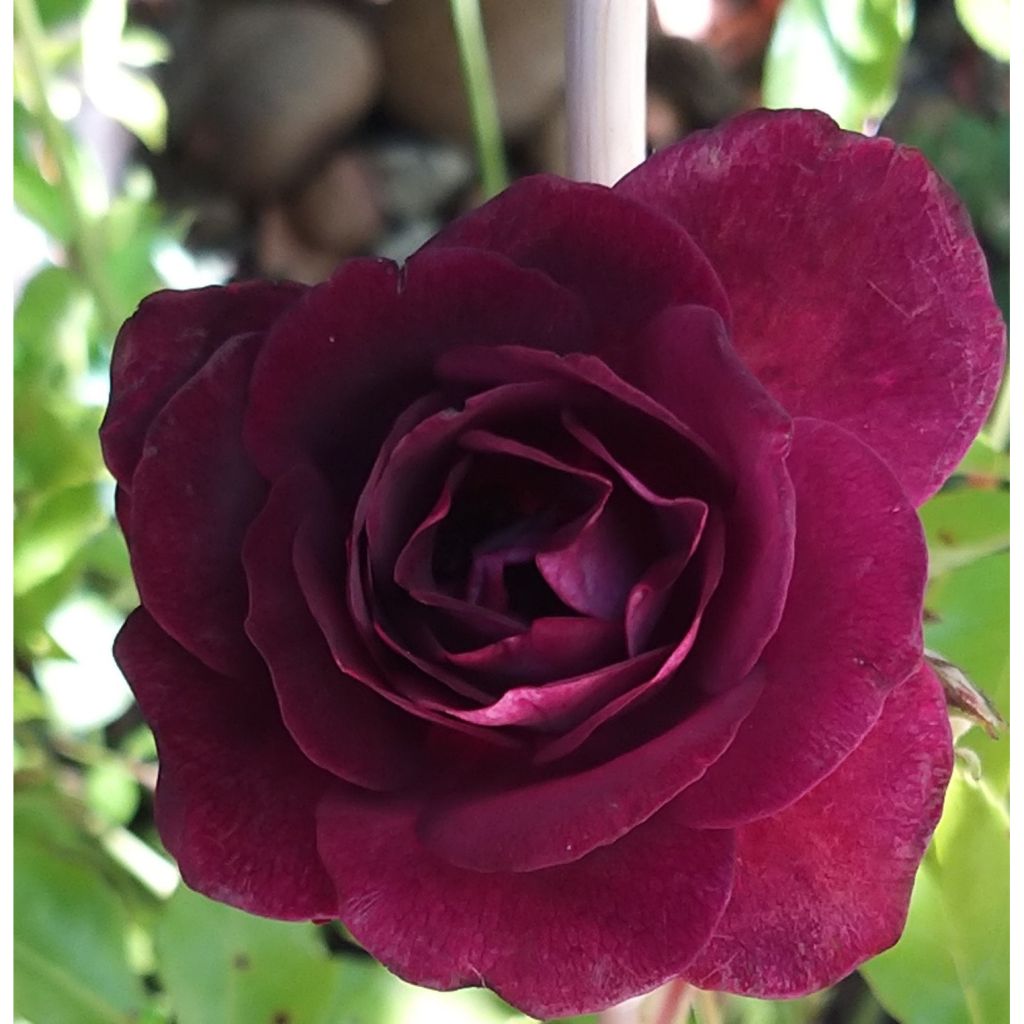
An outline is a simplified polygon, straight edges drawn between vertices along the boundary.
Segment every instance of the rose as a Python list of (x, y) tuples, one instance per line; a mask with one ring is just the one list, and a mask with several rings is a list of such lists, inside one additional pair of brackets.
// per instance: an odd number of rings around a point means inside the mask
[(545, 177), (526, 179), (445, 230), (400, 269), (385, 260), (355, 260), (315, 288), (261, 282), (150, 297), (118, 336), (103, 442), (142, 604), (121, 633), (116, 654), (156, 735), (162, 765), (155, 809), (161, 834), (191, 887), (252, 912), (289, 919), (338, 917), (380, 961), (408, 980), (442, 989), (483, 983), (537, 1016), (599, 1009), (679, 975), (699, 985), (764, 996), (792, 996), (830, 984), (899, 936), (915, 869), (940, 810), (952, 754), (941, 689), (920, 655), (925, 550), (914, 508), (941, 485), (981, 424), (1000, 375), (1004, 337), (978, 248), (958, 204), (915, 151), (841, 131), (819, 114), (756, 112), (655, 155), (612, 190)]

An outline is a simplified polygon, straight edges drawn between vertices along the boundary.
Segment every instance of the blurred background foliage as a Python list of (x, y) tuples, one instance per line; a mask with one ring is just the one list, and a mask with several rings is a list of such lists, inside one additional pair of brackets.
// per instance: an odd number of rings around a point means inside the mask
[[(470, 121), (447, 4), (439, 0), (352, 0), (321, 4), (196, 0), (14, 0), (14, 289), (14, 504), (15, 1009), (30, 1024), (493, 1024), (526, 1020), (488, 992), (440, 994), (411, 989), (377, 966), (336, 926), (285, 924), (249, 917), (184, 890), (153, 829), (155, 747), (109, 654), (113, 634), (136, 601), (126, 553), (112, 516), (112, 489), (97, 446), (113, 334), (143, 296), (160, 286), (188, 287), (256, 274), (316, 281), (351, 254), (407, 255), (446, 220), (478, 201)], [(998, 298), (1007, 316), (1009, 238), (1008, 0), (889, 0), (662, 0), (657, 6), (649, 58), (648, 137), (653, 149), (753, 105), (820, 107), (851, 129), (879, 131), (920, 147), (960, 192), (983, 242)], [(702, 994), (691, 1011), (707, 1024), (992, 1024), (1008, 1021), (1008, 741), (958, 719), (958, 765), (941, 824), (919, 875), (906, 933), (897, 946), (827, 993), (778, 1004)], [(964, 669), (1008, 718), (1008, 399), (1004, 391), (987, 428), (947, 487), (922, 510), (932, 556), (926, 618), (927, 645)], [(564, 168), (560, 2), (491, 0), (482, 4), (506, 152), (513, 175)], [(650, 1020), (667, 1020), (663, 994), (647, 1001)]]

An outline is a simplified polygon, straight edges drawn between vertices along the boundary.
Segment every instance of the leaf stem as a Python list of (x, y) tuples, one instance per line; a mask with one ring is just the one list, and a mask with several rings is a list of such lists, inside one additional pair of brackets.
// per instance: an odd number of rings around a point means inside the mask
[(459, 53), (463, 79), (470, 110), (480, 171), (482, 189), (488, 199), (508, 186), (508, 176), (496, 96), (484, 32), (479, 0), (450, 0), (452, 17)]
[(70, 254), (74, 264), (93, 293), (107, 329), (116, 331), (121, 322), (120, 308), (111, 293), (103, 271), (102, 248), (92, 220), (76, 185), (74, 159), (67, 132), (54, 113), (49, 101), (49, 75), (42, 55), (44, 50), (44, 35), (35, 0), (14, 0), (14, 19), (17, 36), (22, 45), (29, 86), (33, 94), (29, 107), (40, 126), (43, 136), (57, 166), (62, 190), (73, 225)]

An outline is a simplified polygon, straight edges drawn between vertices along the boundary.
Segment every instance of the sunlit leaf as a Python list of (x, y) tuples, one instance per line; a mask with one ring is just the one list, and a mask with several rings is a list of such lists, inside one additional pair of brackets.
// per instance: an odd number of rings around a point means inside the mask
[(63, 489), (47, 495), (18, 517), (15, 522), (13, 572), (15, 594), (22, 594), (63, 570), (84, 543), (107, 522), (107, 511), (100, 505), (97, 484), (86, 484)]
[[(1009, 664), (1009, 554), (1004, 552), (971, 563), (932, 580), (925, 596), (929, 616), (924, 628), (927, 646), (958, 666), (982, 690), (1004, 718), (1008, 720), (1010, 711)], [(976, 727), (960, 741), (978, 754), (982, 765), (985, 780), (998, 793), (1005, 794), (1009, 784), (1009, 741), (1006, 734), (994, 740)]]
[(167, 903), (156, 932), (159, 971), (180, 1024), (247, 1024), (285, 1020), (305, 1024), (365, 1024), (387, 1020), (382, 1003), (386, 993), (379, 983), (387, 978), (382, 969), (370, 964), (330, 958), (313, 925), (273, 921), (245, 914), (180, 887)]
[(138, 781), (123, 763), (111, 756), (91, 766), (85, 774), (85, 796), (87, 804), (103, 821), (115, 824), (125, 824), (130, 821), (137, 811), (140, 801), (140, 793)]
[(123, 900), (88, 858), (75, 856), (75, 845), (66, 845), (59, 852), (16, 819), (14, 850), (14, 1000), (16, 1012), (38, 1024), (130, 1024), (138, 1019), (147, 1001), (143, 986), (127, 961), (126, 940), (129, 917)]
[(956, 0), (956, 10), (962, 24), (978, 45), (998, 60), (1009, 62), (1011, 31), (1010, 0)]
[(772, 108), (800, 107), (822, 109), (845, 127), (859, 131), (878, 122), (890, 108), (895, 98), (900, 62), (912, 29), (912, 6), (909, 0), (785, 0), (779, 12), (766, 58), (762, 96), (765, 105)]
[(1009, 548), (1009, 493), (1005, 490), (990, 490), (962, 487), (938, 495), (921, 508), (921, 516), (927, 535), (930, 559), (929, 574), (934, 577)]

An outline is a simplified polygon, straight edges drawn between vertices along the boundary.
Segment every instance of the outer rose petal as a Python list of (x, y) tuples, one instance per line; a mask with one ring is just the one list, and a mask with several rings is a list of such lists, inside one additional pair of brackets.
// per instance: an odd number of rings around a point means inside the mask
[(960, 204), (919, 153), (885, 139), (844, 132), (822, 113), (755, 111), (708, 132), (700, 132), (650, 158), (617, 185), (615, 191), (671, 215), (690, 232), (719, 274), (733, 309), (733, 338), (744, 360), (790, 413), (840, 423), (883, 455), (916, 505), (936, 491), (952, 470), (979, 429), (995, 395), (1003, 362), (1005, 330), (991, 293), (984, 258)]
[(685, 714), (671, 715), (688, 702), (679, 698), (666, 715), (654, 710), (660, 725), (666, 719), (676, 723), (623, 754), (573, 774), (544, 777), (533, 781), (505, 780), (505, 786), (474, 793), (468, 790), (425, 811), (417, 827), (424, 844), (448, 862), (483, 872), (498, 871), (526, 872), (576, 861), (597, 848), (617, 842), (673, 799), (682, 789), (700, 777), (730, 743), (742, 721), (762, 693), (762, 680), (754, 673), (748, 680), (694, 709), (691, 700)]
[(249, 595), (241, 562), (241, 549), (246, 530), (260, 508), (267, 488), (243, 452), (241, 429), (251, 365), (263, 338), (252, 333), (231, 339), (173, 396), (158, 415), (148, 433), (144, 451), (134, 475), (130, 497), (132, 567), (143, 605), (172, 637), (216, 671), (235, 676), (258, 668), (258, 658), (243, 630)]
[(316, 851), (315, 812), (331, 777), (313, 766), (297, 751), (277, 717), (269, 682), (264, 676), (245, 684), (216, 675), (167, 636), (142, 608), (131, 614), (115, 643), (115, 655), (155, 733), (161, 764), (156, 796), (156, 817), (162, 840), (177, 861), (187, 885), (213, 898), (256, 914), (294, 920), (333, 916), (335, 903), (332, 887)]
[(263, 656), (272, 676), (284, 722), (298, 746), (314, 763), (348, 781), (371, 789), (390, 790), (408, 782), (420, 766), (418, 723), (370, 690), (364, 683), (340, 671), (299, 587), (293, 555), (300, 530), (311, 522), (330, 521), (334, 505), (326, 486), (311, 468), (298, 466), (276, 482), (263, 509), (246, 537), (244, 557), (252, 597), (246, 629)]
[(385, 260), (354, 260), (344, 264), (330, 280), (316, 287), (275, 327), (254, 373), (246, 430), (246, 441), (261, 472), (273, 479), (297, 461), (324, 459), (330, 462), (334, 481), (359, 489), (396, 418), (429, 388), (431, 365), (441, 351), (466, 344), (497, 345), (516, 343), (563, 351), (587, 348), (591, 334), (590, 318), (577, 298), (542, 275), (518, 267), (499, 255), (472, 250), (440, 250), (415, 254), (401, 269)]
[(118, 481), (127, 485), (142, 453), (145, 435), (152, 420), (175, 391), (200, 369), (218, 347), (235, 335), (263, 331), (307, 289), (298, 284), (255, 281), (181, 292), (163, 291), (144, 299), (135, 315), (122, 326), (114, 348), (110, 403), (101, 428), (101, 439), (107, 465)]
[(635, 329), (665, 306), (692, 303), (710, 306), (728, 320), (729, 304), (713, 269), (690, 237), (670, 218), (632, 202), (602, 186), (571, 182), (554, 176), (542, 175), (519, 180), (494, 199), (447, 226), (424, 248), (428, 251), (449, 246), (469, 247), (501, 253), (523, 267), (535, 268), (582, 297), (603, 334), (618, 337)]
[(781, 623), (759, 662), (767, 677), (763, 695), (723, 756), (678, 800), (692, 824), (707, 827), (732, 826), (773, 814), (800, 797), (833, 770), (860, 741), (878, 718), (887, 694), (916, 668), (921, 654), (921, 611), (926, 571), (926, 551), (919, 520), (895, 478), (878, 456), (842, 428), (820, 421), (797, 419), (789, 465), (796, 496), (796, 544), (793, 574)]
[(732, 887), (733, 833), (686, 830), (669, 807), (616, 842), (570, 865), (521, 874), (472, 872), (448, 864), (417, 843), (412, 808), (362, 799), (350, 791), (339, 791), (321, 806), (318, 848), (339, 890), (339, 916), (357, 939), (379, 960), (406, 980), (441, 990), (484, 984), (529, 1014), (545, 1018), (593, 1011), (652, 988), (682, 971), (708, 939)]
[(915, 872), (939, 818), (952, 764), (951, 734), (942, 689), (929, 668), (925, 665), (888, 697), (882, 716), (867, 738), (833, 774), (785, 812), (739, 829), (736, 883), (729, 906), (712, 940), (685, 974), (697, 986), (771, 998), (791, 998), (828, 986), (898, 940), (904, 924)]

